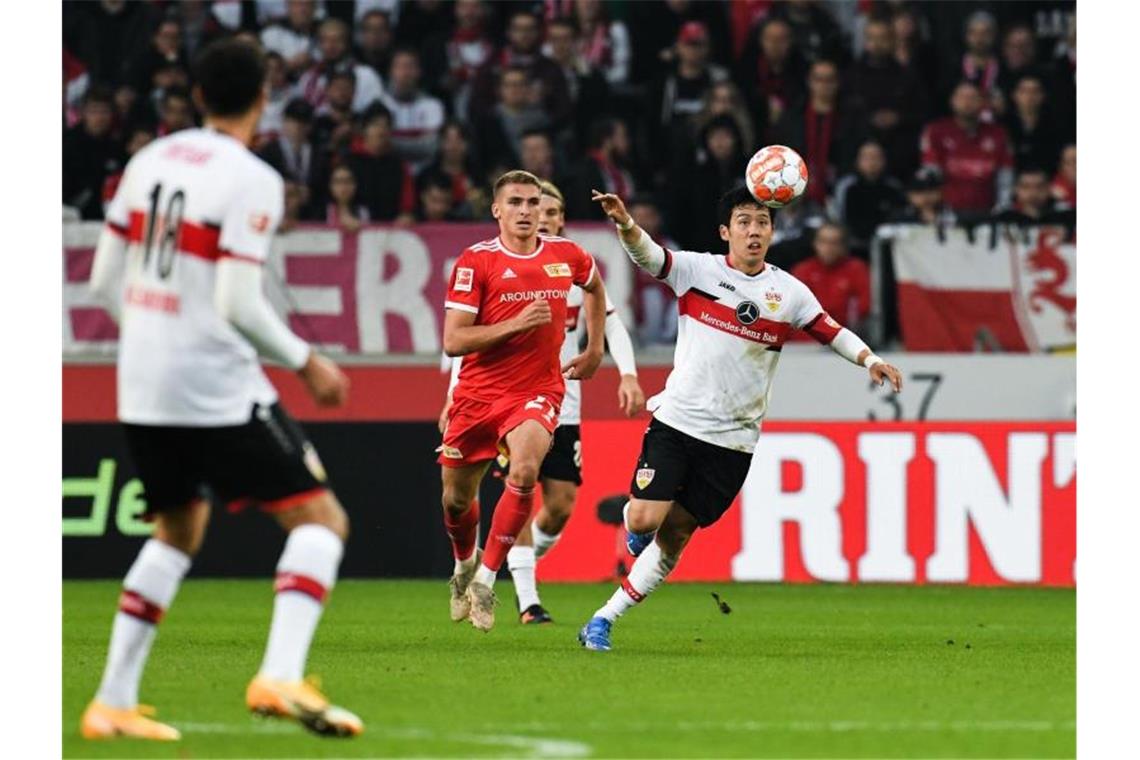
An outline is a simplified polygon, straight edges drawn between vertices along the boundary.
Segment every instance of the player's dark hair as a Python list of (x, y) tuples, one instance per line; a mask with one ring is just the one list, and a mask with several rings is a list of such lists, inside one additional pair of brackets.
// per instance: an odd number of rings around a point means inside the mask
[(197, 55), (193, 67), (194, 80), (201, 93), (202, 102), (208, 115), (231, 117), (243, 115), (253, 107), (261, 93), (266, 77), (266, 67), (264, 55), (248, 43), (230, 38), (210, 43)]
[(773, 224), (775, 220), (775, 209), (764, 205), (754, 198), (749, 190), (743, 186), (739, 186), (723, 194), (718, 203), (718, 220), (720, 225), (730, 226), (732, 214), (737, 207), (746, 206), (766, 209)]

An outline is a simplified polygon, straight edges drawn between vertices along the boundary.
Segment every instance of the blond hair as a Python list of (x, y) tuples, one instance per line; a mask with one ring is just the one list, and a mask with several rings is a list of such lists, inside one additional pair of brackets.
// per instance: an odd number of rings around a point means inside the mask
[(542, 194), (553, 198), (558, 201), (561, 207), (565, 208), (565, 203), (563, 194), (554, 183), (547, 180), (540, 180), (539, 184)]
[(538, 177), (531, 173), (523, 170), (510, 170), (498, 177), (494, 183), (493, 188), (493, 196), (496, 197), (502, 187), (508, 184), (525, 184), (532, 185), (541, 189), (542, 185)]

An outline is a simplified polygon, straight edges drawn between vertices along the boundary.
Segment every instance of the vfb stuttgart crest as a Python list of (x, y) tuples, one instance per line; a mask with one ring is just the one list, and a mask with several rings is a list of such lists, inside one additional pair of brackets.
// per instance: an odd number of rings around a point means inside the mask
[(755, 303), (746, 299), (737, 306), (735, 311), (737, 320), (744, 325), (748, 325), (754, 323), (759, 317), (759, 306)]
[(652, 481), (655, 475), (655, 469), (649, 468), (641, 468), (636, 471), (635, 477), (635, 481), (639, 489), (645, 489)]
[(782, 299), (782, 295), (780, 292), (773, 290), (769, 290), (764, 293), (765, 305), (770, 312), (776, 312), (780, 307)]

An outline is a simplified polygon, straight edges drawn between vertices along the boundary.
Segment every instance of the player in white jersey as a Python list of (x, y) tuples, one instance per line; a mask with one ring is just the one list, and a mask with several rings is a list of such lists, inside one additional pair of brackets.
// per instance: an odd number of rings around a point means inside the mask
[(246, 42), (227, 40), (208, 45), (195, 61), (195, 98), (206, 115), (205, 128), (182, 131), (156, 141), (133, 157), (109, 209), (92, 271), (92, 286), (119, 322), (118, 412), (156, 530), (126, 575), (101, 686), (82, 717), (81, 734), (90, 740), (124, 736), (157, 740), (178, 740), (177, 729), (148, 718), (138, 704), (139, 682), (161, 617), (169, 607), (202, 542), (211, 509), (202, 488), (234, 510), (253, 503), (271, 514), (289, 534), (277, 567), (273, 616), (264, 660), (246, 692), (247, 707), (255, 713), (295, 719), (317, 734), (351, 737), (363, 729), (358, 717), (333, 705), (303, 676), (309, 645), (337, 573), (348, 528), (347, 516), (328, 486), (317, 452), (277, 402), (277, 394), (260, 367), (258, 354), (296, 370), (317, 403), (338, 406), (346, 399), (348, 381), (335, 364), (315, 353), (282, 323), (262, 294), (262, 270), (283, 208), (283, 181), (248, 149), (266, 101), (264, 56)]
[(628, 549), (638, 558), (621, 585), (579, 633), (579, 641), (588, 649), (609, 651), (612, 622), (656, 588), (671, 571), (696, 529), (714, 524), (729, 507), (743, 486), (770, 398), (771, 384), (785, 339), (792, 329), (800, 328), (853, 363), (866, 367), (875, 383), (889, 380), (896, 393), (902, 388), (899, 371), (876, 357), (860, 338), (827, 315), (807, 286), (786, 272), (764, 261), (773, 233), (773, 210), (758, 203), (744, 187), (727, 192), (719, 203), (720, 237), (730, 246), (727, 256), (662, 249), (638, 227), (617, 195), (594, 192), (594, 198), (617, 225), (622, 243), (633, 262), (663, 281), (678, 295), (679, 322), (674, 364), (664, 391), (648, 401), (654, 416), (646, 432), (625, 511)]
[[(535, 573), (536, 562), (550, 550), (558, 540), (574, 509), (578, 488), (582, 484), (581, 469), (582, 455), (580, 431), (581, 413), (581, 380), (566, 379), (566, 390), (551, 448), (541, 463), (539, 475), (542, 487), (542, 506), (524, 528), (506, 557), (515, 588), (520, 622), (524, 624), (540, 624), (553, 622), (538, 594)], [(620, 374), (618, 394), (619, 406), (626, 415), (631, 417), (644, 409), (645, 397), (638, 381), (632, 341), (614, 306), (607, 298), (605, 328), (606, 342)], [(561, 236), (565, 225), (564, 198), (558, 188), (550, 181), (541, 181), (538, 232), (544, 236)], [(583, 291), (575, 285), (567, 296), (566, 336), (561, 349), (562, 366), (579, 353)], [(453, 391), (458, 381), (461, 359), (452, 362), (447, 400), (440, 418), (440, 430), (445, 429)], [(501, 456), (498, 467), (505, 467)]]

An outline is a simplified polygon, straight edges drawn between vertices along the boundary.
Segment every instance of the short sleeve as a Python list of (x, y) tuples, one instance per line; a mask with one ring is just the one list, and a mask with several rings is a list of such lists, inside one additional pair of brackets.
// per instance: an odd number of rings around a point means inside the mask
[(575, 245), (574, 269), (572, 282), (576, 285), (582, 287), (588, 284), (593, 278), (596, 268), (596, 264), (593, 256), (580, 247)]
[(665, 262), (661, 271), (656, 277), (668, 285), (677, 295), (681, 295), (692, 287), (695, 282), (701, 263), (707, 260), (712, 254), (689, 251), (671, 251), (668, 247), (663, 247), (665, 254)]
[(478, 315), (480, 309), (484, 288), (484, 276), (483, 269), (479, 264), (480, 258), (466, 249), (457, 260), (453, 268), (449, 282), (445, 304), (445, 308), (463, 311)]
[(790, 320), (793, 326), (802, 330), (821, 343), (829, 344), (843, 327), (824, 311), (818, 300), (807, 285), (798, 280), (793, 279), (794, 287), (794, 298), (793, 309), (790, 315)]
[(266, 168), (252, 187), (242, 188), (231, 200), (222, 222), (218, 246), (220, 256), (246, 260), (256, 263), (264, 263), (269, 255), (274, 234), (283, 214), (284, 184), (280, 176)]

